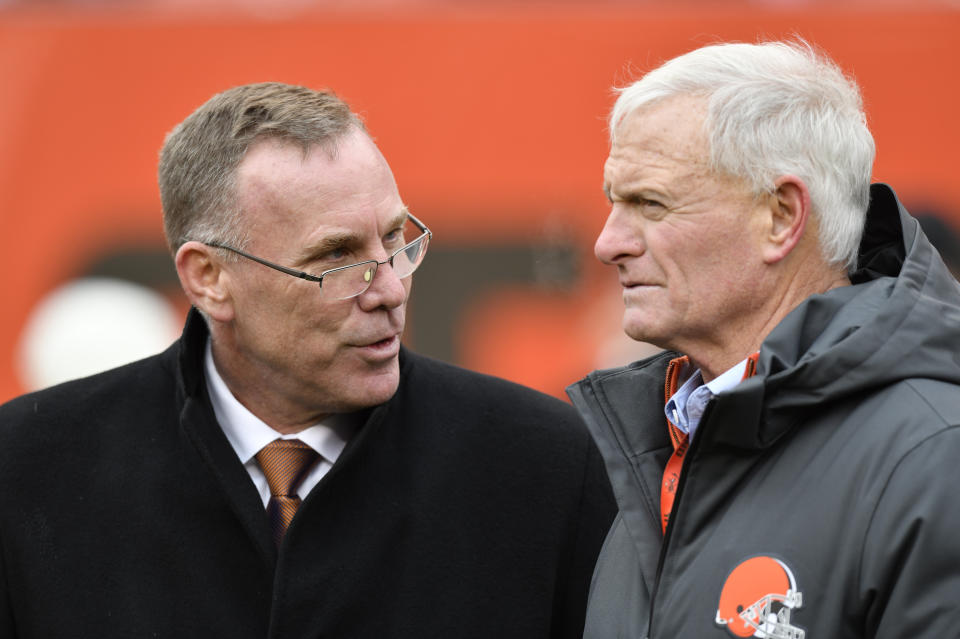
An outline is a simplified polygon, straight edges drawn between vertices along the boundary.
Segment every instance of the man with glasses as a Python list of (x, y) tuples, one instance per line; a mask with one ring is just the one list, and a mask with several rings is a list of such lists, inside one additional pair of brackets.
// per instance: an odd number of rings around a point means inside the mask
[(600, 459), (571, 407), (528, 389), (418, 356), (400, 346), (412, 276), (424, 259), (432, 233), (402, 202), (387, 162), (346, 104), (329, 93), (272, 83), (238, 87), (215, 96), (171, 132), (161, 154), (159, 173), (165, 228), (183, 288), (193, 306), (181, 340), (159, 356), (17, 399), (0, 409), (0, 637), (99, 637), (579, 637), (592, 567), (614, 509)]

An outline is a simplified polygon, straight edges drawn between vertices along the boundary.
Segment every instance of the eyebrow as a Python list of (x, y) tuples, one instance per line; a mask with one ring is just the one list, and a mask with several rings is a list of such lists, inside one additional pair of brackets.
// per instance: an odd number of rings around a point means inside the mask
[(403, 205), (399, 213), (396, 215), (388, 226), (391, 228), (397, 228), (402, 226), (406, 223), (409, 218), (409, 210), (407, 206)]
[(345, 232), (343, 233), (338, 233), (324, 237), (316, 243), (305, 250), (305, 254), (310, 257), (318, 256), (328, 252), (331, 250), (348, 246), (355, 246), (362, 243), (361, 237), (357, 233)]
[[(315, 258), (333, 250), (346, 247), (360, 247), (364, 242), (363, 236), (354, 232), (342, 232), (330, 235), (323, 238), (303, 251), (303, 258), (300, 262), (308, 262)], [(393, 229), (403, 226), (409, 218), (409, 209), (404, 205), (401, 210), (388, 224), (388, 228)]]

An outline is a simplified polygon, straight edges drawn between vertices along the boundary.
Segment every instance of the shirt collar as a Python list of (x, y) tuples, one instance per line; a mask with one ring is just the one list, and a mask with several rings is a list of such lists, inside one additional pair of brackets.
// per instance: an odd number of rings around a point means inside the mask
[(695, 431), (708, 401), (717, 394), (733, 388), (742, 381), (750, 358), (748, 357), (732, 367), (710, 382), (704, 383), (700, 368), (693, 371), (681, 386), (668, 401), (664, 408), (666, 416), (677, 428), (691, 436)]
[(748, 365), (749, 356), (711, 381), (706, 383), (709, 390), (715, 395), (731, 389), (740, 383), (743, 379)]
[(297, 433), (285, 435), (280, 434), (252, 413), (236, 399), (220, 375), (213, 360), (211, 342), (207, 339), (204, 362), (208, 390), (215, 415), (228, 440), (243, 464), (247, 464), (264, 446), (277, 439), (297, 439), (305, 443), (331, 463), (335, 462), (345, 447), (352, 430), (353, 422), (348, 416), (331, 415), (317, 424)]

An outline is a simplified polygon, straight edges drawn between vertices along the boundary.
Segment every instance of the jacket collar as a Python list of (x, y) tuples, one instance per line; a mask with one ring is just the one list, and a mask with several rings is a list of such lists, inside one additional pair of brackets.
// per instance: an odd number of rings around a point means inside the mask
[(192, 307), (188, 313), (184, 328), (179, 342), (178, 363), (178, 381), (185, 396), (196, 397), (201, 393), (204, 380), (203, 372), (203, 361), (204, 351), (209, 334), (205, 320), (196, 308)]

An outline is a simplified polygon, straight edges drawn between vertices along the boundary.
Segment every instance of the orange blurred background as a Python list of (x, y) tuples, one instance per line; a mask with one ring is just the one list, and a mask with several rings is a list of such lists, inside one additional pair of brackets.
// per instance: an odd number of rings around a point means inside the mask
[(182, 318), (185, 307), (165, 251), (154, 168), (164, 134), (215, 92), (240, 83), (269, 80), (332, 88), (362, 114), (393, 169), (406, 203), (435, 233), (430, 255), (416, 277), (406, 342), (417, 350), (561, 395), (563, 387), (592, 369), (632, 361), (643, 351), (620, 334), (620, 304), (614, 274), (595, 262), (591, 247), (608, 210), (599, 186), (607, 147), (604, 117), (612, 102), (611, 85), (624, 83), (667, 58), (712, 41), (800, 36), (820, 46), (860, 82), (878, 149), (874, 180), (891, 183), (909, 207), (935, 212), (960, 226), (960, 182), (954, 176), (959, 141), (957, 64), (960, 60), (960, 12), (956, 3), (756, 2), (477, 4), (385, 2), (321, 7), (301, 1), (268, 10), (259, 5), (151, 3), (127, 4), (0, 3), (0, 263), (4, 309), (0, 319), (0, 402), (25, 391), (22, 338), (33, 308), (53, 289), (75, 278), (94, 275), (128, 278), (165, 295)]

